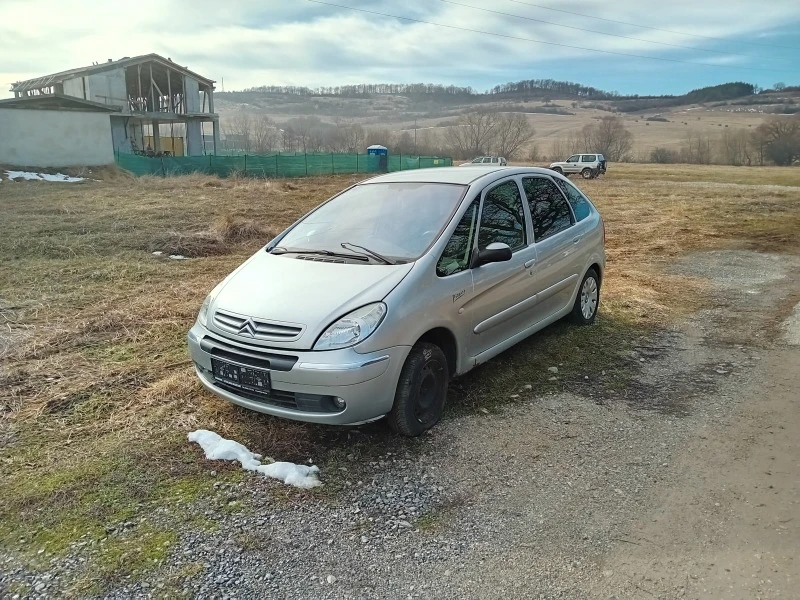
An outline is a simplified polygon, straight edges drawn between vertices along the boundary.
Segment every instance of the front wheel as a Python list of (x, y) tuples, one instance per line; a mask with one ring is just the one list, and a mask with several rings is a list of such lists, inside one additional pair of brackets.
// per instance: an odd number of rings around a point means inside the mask
[(594, 322), (599, 304), (599, 277), (597, 273), (594, 269), (589, 269), (585, 275), (580, 287), (570, 316), (570, 320), (581, 325), (588, 325)]
[(415, 345), (411, 350), (401, 371), (393, 406), (388, 416), (388, 424), (395, 433), (410, 437), (418, 436), (435, 425), (441, 419), (449, 383), (449, 372), (446, 357), (440, 348), (434, 344), (423, 342)]
[(557, 173), (562, 175), (564, 174), (562, 169), (560, 167), (556, 167), (552, 169)]

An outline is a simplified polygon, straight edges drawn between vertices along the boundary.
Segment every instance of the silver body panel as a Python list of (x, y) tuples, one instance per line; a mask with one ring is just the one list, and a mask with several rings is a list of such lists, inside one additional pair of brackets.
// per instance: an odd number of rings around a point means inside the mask
[[(412, 346), (429, 331), (446, 330), (455, 342), (454, 375), (463, 374), (570, 312), (584, 275), (593, 264), (602, 274), (605, 264), (603, 224), (593, 206), (589, 216), (541, 242), (534, 241), (531, 216), (522, 183), (522, 177), (565, 178), (549, 170), (529, 167), (416, 169), (372, 178), (367, 182), (442, 182), (469, 186), (457, 210), (433, 244), (418, 260), (405, 264), (343, 264), (298, 260), (295, 256), (269, 254), (262, 248), (217, 287), (204, 324), (198, 321), (189, 333), (189, 349), (202, 384), (214, 393), (244, 407), (281, 417), (318, 423), (351, 424), (379, 418), (391, 409), (402, 366)], [(519, 187), (523, 202), (527, 246), (514, 252), (510, 261), (488, 264), (445, 276), (437, 276), (436, 265), (457, 225), (472, 202), (499, 184), (513, 180)], [(341, 411), (316, 411), (291, 409), (248, 398), (216, 385), (211, 370), (211, 352), (205, 340), (217, 340), (230, 352), (256, 356), (267, 352), (278, 369), (270, 369), (272, 388), (282, 393), (322, 395), (343, 400), (346, 408)], [(385, 317), (373, 334), (354, 346), (338, 350), (313, 351), (316, 340), (331, 324), (354, 309), (381, 301), (388, 307)]]

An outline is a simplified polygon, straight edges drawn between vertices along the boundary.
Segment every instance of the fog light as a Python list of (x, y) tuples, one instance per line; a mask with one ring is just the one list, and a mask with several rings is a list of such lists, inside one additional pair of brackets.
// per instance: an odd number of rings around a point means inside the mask
[(341, 398), (337, 397), (335, 398), (334, 399), (334, 403), (336, 407), (340, 409), (344, 409), (346, 405), (345, 401)]

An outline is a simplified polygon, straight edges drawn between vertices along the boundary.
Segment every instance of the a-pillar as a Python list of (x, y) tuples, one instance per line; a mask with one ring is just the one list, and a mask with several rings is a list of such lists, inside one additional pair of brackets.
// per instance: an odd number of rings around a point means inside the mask
[(157, 153), (162, 151), (161, 145), (160, 134), (160, 127), (158, 121), (153, 121), (152, 123), (153, 151)]

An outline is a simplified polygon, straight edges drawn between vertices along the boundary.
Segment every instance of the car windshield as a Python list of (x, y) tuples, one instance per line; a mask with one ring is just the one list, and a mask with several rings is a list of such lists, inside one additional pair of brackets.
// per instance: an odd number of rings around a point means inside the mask
[(465, 193), (467, 186), (446, 184), (407, 182), (403, 183), (381, 183), (357, 185), (323, 205), (300, 222), (279, 241), (278, 245), (287, 250), (327, 251), (346, 253), (358, 245), (391, 259), (402, 262), (416, 260), (426, 251), (452, 216)]

